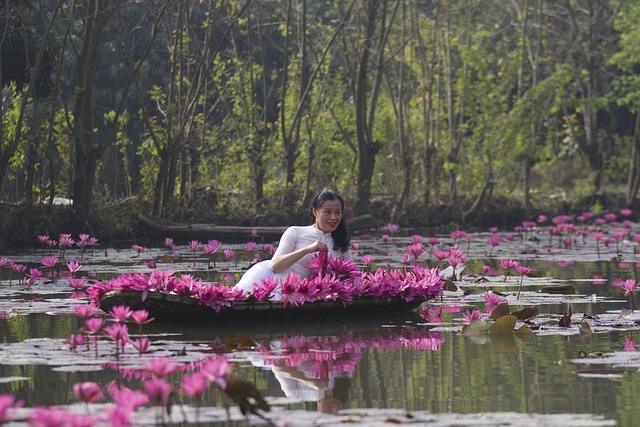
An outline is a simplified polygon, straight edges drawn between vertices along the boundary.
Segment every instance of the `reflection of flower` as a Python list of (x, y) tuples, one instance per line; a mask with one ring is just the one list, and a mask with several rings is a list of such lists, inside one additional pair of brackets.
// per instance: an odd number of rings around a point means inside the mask
[(625, 335), (625, 340), (622, 346), (623, 351), (636, 351), (636, 350), (638, 346), (633, 340), (631, 336), (627, 335), (626, 337)]
[(283, 338), (273, 342), (262, 343), (260, 347), (261, 357), (266, 365), (281, 365), (294, 368), (304, 365), (311, 366), (312, 379), (321, 380), (347, 375), (355, 371), (356, 365), (362, 360), (365, 349), (374, 349), (382, 352), (393, 351), (403, 348), (425, 351), (439, 351), (445, 340), (439, 333), (423, 329), (405, 328), (399, 333), (388, 331), (372, 336), (356, 336), (350, 331), (338, 336), (307, 336), (299, 335)]

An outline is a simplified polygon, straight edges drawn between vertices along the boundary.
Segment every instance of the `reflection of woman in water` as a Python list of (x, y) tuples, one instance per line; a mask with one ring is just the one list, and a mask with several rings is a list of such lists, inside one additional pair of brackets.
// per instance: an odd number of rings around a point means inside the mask
[(284, 337), (269, 341), (260, 346), (260, 357), (251, 356), (251, 364), (272, 371), (286, 397), (305, 402), (316, 402), (318, 412), (334, 413), (344, 408), (349, 396), (349, 391), (352, 374), (356, 371), (356, 366), (362, 361), (365, 349), (370, 349), (383, 352), (389, 350), (394, 351), (404, 347), (424, 351), (439, 351), (444, 340), (441, 335), (426, 328), (415, 329), (410, 327), (402, 327), (398, 334), (386, 328), (383, 333), (355, 337), (350, 330), (345, 330), (341, 335), (331, 336), (298, 336)]
[(305, 360), (296, 367), (273, 365), (272, 370), (286, 396), (304, 401), (317, 401), (317, 411), (325, 413), (335, 413), (344, 408), (344, 404), (347, 398), (350, 379), (346, 377), (336, 377), (331, 373), (327, 361), (315, 361)]

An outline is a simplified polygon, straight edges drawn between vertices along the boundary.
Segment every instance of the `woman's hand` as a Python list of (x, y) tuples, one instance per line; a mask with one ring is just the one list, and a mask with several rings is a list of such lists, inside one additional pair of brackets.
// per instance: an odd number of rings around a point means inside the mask
[(319, 240), (317, 240), (312, 244), (307, 247), (307, 249), (308, 253), (323, 252), (327, 252), (328, 250), (328, 246)]
[(273, 257), (271, 268), (274, 273), (278, 273), (283, 271), (297, 262), (306, 255), (318, 252), (327, 252), (328, 248), (327, 245), (319, 240), (318, 240), (310, 245), (299, 249), (296, 251), (286, 254), (280, 255)]

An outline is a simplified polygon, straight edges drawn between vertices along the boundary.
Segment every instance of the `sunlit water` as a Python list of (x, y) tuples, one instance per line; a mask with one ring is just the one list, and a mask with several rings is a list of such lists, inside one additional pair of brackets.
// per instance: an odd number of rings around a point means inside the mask
[[(518, 413), (523, 414), (596, 414), (603, 425), (640, 425), (638, 360), (634, 358), (605, 364), (589, 363), (612, 354), (621, 354), (625, 341), (640, 339), (633, 316), (609, 323), (600, 330), (596, 319), (589, 334), (576, 330), (583, 316), (593, 317), (630, 308), (630, 302), (619, 288), (610, 286), (614, 279), (636, 278), (635, 256), (627, 246), (626, 263), (611, 262), (611, 251), (596, 256), (558, 251), (542, 256), (503, 245), (488, 257), (484, 234), (469, 245), (467, 267), (476, 275), (461, 277), (459, 290), (445, 293), (443, 302), (430, 304), (439, 314), (427, 319), (413, 312), (391, 318), (383, 313), (374, 318), (340, 322), (322, 318), (293, 323), (219, 325), (211, 324), (145, 324), (143, 333), (151, 338), (160, 354), (201, 353), (207, 355), (227, 355), (235, 365), (234, 374), (253, 383), (275, 408), (321, 413), (372, 408), (394, 410), (399, 420), (411, 412), (426, 411), (437, 414)], [(4, 343), (0, 357), (0, 393), (10, 393), (25, 401), (25, 407), (75, 404), (72, 385), (83, 380), (105, 384), (114, 380), (137, 382), (115, 366), (105, 366), (115, 359), (106, 342), (100, 343), (105, 353), (98, 368), (80, 369), (76, 360), (66, 363), (69, 357), (92, 358), (91, 346), (72, 352), (64, 341), (82, 327), (82, 322), (71, 312), (83, 299), (68, 303), (69, 288), (47, 294), (46, 285), (24, 292), (15, 278), (4, 278), (0, 335)], [(464, 284), (481, 296), (483, 286), (510, 295), (512, 310), (519, 279), (511, 275), (506, 282), (496, 275), (484, 284), (476, 281), (483, 262), (498, 267), (498, 258), (518, 259), (535, 269), (524, 285), (523, 305), (533, 304), (538, 288), (547, 284), (573, 284), (578, 291), (569, 304), (561, 295), (536, 304), (541, 314), (533, 333), (525, 336), (463, 333), (460, 312), (486, 306), (481, 297), (463, 297)], [(216, 269), (208, 267), (208, 259), (199, 257), (194, 268), (187, 248), (164, 267), (219, 281), (226, 267), (237, 279), (250, 258), (237, 246), (238, 257), (230, 262), (218, 257)], [(145, 271), (148, 267), (129, 251), (112, 251), (106, 254), (82, 256), (86, 274), (102, 279), (127, 270)], [(375, 254), (378, 265), (401, 266), (401, 253), (408, 239), (395, 238), (392, 248), (378, 239), (359, 240), (361, 253)], [(205, 393), (203, 406), (224, 406), (218, 390)], [(558, 328), (557, 320), (571, 306), (574, 321), (571, 328)], [(163, 249), (146, 254), (144, 258), (168, 261)], [(237, 335), (252, 337), (258, 345), (248, 349)], [(25, 254), (23, 262), (39, 260), (44, 253)], [(541, 422), (535, 425), (562, 425), (555, 421)], [(177, 373), (173, 379), (178, 389), (180, 380)], [(59, 290), (59, 282), (49, 285)], [(539, 333), (549, 325), (548, 333)]]

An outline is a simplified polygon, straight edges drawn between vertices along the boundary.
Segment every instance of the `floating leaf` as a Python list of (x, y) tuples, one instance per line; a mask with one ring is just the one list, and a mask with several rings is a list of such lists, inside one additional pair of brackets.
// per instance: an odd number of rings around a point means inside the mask
[(512, 315), (503, 315), (494, 322), (489, 331), (489, 335), (495, 335), (508, 334), (513, 335), (515, 326), (517, 320), (516, 316)]
[(458, 290), (458, 288), (452, 280), (448, 279), (447, 279), (443, 285), (442, 289), (445, 291), (447, 291), (454, 292)]
[(540, 313), (539, 312), (537, 307), (528, 306), (518, 310), (517, 310), (511, 313), (511, 314), (515, 315), (518, 320), (522, 320), (523, 321), (531, 318), (536, 316)]
[(570, 305), (569, 304), (567, 312), (563, 314), (559, 321), (559, 326), (562, 327), (568, 328), (570, 326), (571, 322), (572, 310)]
[(510, 314), (508, 302), (504, 302), (504, 303), (499, 304), (492, 310), (490, 314), (490, 318), (496, 320), (499, 318)]

